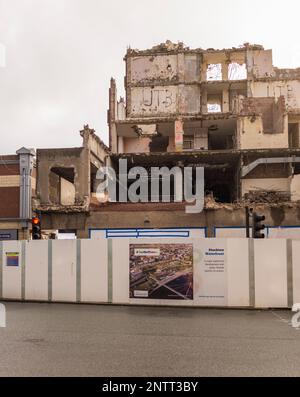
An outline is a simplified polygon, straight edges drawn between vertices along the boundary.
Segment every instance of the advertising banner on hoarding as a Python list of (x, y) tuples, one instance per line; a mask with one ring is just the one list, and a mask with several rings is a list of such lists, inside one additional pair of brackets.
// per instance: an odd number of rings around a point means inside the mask
[(138, 244), (134, 243), (129, 243), (129, 271), (130, 275), (129, 292), (130, 299), (167, 300), (182, 300), (193, 301), (202, 306), (227, 306), (227, 284), (226, 243), (224, 239), (195, 239), (188, 243), (169, 243), (164, 244), (158, 243), (142, 243)]
[(130, 298), (159, 299), (186, 300), (193, 300), (193, 244), (130, 244), (129, 250), (130, 254), (129, 262), (130, 272)]
[(203, 306), (227, 306), (227, 277), (226, 254), (226, 242), (222, 239), (210, 239), (208, 240), (202, 240), (200, 244), (197, 244), (196, 254), (198, 258), (199, 274), (196, 285), (196, 289), (195, 300), (199, 303), (203, 304)]

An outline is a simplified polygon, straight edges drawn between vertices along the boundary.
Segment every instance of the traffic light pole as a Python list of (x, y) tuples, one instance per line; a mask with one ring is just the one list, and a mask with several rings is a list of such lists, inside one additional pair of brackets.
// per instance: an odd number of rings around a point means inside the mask
[(265, 234), (262, 232), (264, 231), (266, 227), (262, 222), (266, 219), (264, 215), (260, 215), (256, 212), (255, 212), (253, 208), (248, 209), (250, 208), (247, 206), (245, 207), (246, 225), (246, 238), (250, 238), (250, 216), (252, 219), (252, 238), (261, 239), (261, 238), (265, 238)]
[(266, 219), (264, 215), (261, 215), (255, 212), (253, 212), (252, 215), (252, 237), (256, 239), (261, 239), (265, 238), (265, 234), (263, 232), (265, 229), (265, 225), (261, 223)]
[(42, 236), (41, 235), (41, 223), (39, 218), (37, 217), (33, 217), (32, 220), (32, 239), (35, 240), (41, 240)]
[(246, 238), (250, 238), (250, 214), (249, 207), (247, 206), (245, 207), (246, 221)]

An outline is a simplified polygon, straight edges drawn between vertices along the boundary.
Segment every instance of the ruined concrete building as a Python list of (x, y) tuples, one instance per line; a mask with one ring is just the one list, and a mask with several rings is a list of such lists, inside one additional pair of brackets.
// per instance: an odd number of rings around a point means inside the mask
[[(254, 203), (266, 214), (268, 226), (298, 226), (300, 218), (300, 136), (300, 69), (280, 69), (273, 66), (272, 50), (266, 50), (260, 45), (245, 44), (238, 48), (218, 50), (191, 49), (183, 45), (167, 42), (148, 50), (138, 50), (128, 49), (125, 57), (126, 69), (125, 86), (126, 98), (118, 100), (115, 80), (111, 79), (108, 119), (110, 140), (108, 149), (87, 126), (82, 133), (84, 141), (82, 149), (37, 150), (38, 178), (38, 201), (36, 207), (43, 212), (43, 228), (75, 230), (80, 237), (88, 237), (90, 229), (132, 228), (207, 227), (207, 236), (213, 236), (215, 227), (241, 227), (245, 226), (244, 203)], [(117, 170), (119, 159), (127, 159), (130, 166), (142, 166), (147, 168), (153, 166), (203, 166), (205, 170), (206, 209), (199, 215), (185, 214), (184, 203), (100, 203), (94, 198), (97, 185), (95, 175), (100, 165), (111, 163)]]
[(90, 205), (93, 198), (96, 194), (98, 179), (97, 181), (96, 174), (98, 169), (109, 164), (109, 150), (106, 146), (87, 124), (80, 133), (83, 139), (83, 146), (78, 148), (56, 149), (37, 149), (37, 198), (33, 204), (33, 210), (42, 214), (42, 226), (44, 230), (60, 230), (66, 232), (71, 231), (76, 233), (78, 237), (86, 237), (86, 231), (87, 219), (90, 215)]

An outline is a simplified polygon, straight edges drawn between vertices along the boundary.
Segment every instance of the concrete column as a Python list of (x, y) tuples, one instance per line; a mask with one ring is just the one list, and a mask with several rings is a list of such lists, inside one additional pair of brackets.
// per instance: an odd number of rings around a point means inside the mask
[(237, 123), (236, 140), (236, 148), (237, 150), (241, 149), (241, 137), (243, 133), (243, 118), (238, 118)]
[(201, 80), (203, 81), (207, 81), (207, 70), (208, 66), (206, 62), (203, 62), (201, 66)]
[(120, 136), (118, 138), (118, 153), (120, 154), (124, 153), (124, 138)]
[(228, 64), (229, 63), (226, 62), (222, 63), (222, 80), (227, 80), (229, 79), (228, 72)]
[(179, 119), (175, 121), (175, 143), (175, 148), (176, 152), (181, 152), (183, 149), (183, 137), (184, 133), (183, 124), (182, 120)]
[(202, 90), (201, 95), (201, 112), (203, 113), (207, 113), (207, 92), (204, 88), (204, 90)]
[(81, 203), (90, 198), (90, 190), (91, 180), (90, 171), (91, 167), (90, 162), (90, 151), (88, 148), (84, 148), (81, 153), (79, 161), (74, 162), (75, 174), (75, 179), (74, 183), (76, 192), (75, 195), (75, 203)]
[(110, 141), (111, 149), (112, 153), (117, 153), (118, 151), (118, 146), (117, 148), (118, 143), (117, 139), (117, 130), (116, 125), (113, 121), (110, 126)]
[(229, 111), (229, 93), (228, 89), (224, 89), (222, 95), (222, 112), (224, 113), (228, 113)]
[(114, 79), (112, 77), (109, 92), (109, 119), (108, 119), (110, 139), (110, 149), (111, 149), (113, 153), (117, 153), (118, 148), (117, 147), (118, 142), (117, 141), (117, 133), (115, 121), (116, 121), (117, 111), (117, 94), (116, 83)]

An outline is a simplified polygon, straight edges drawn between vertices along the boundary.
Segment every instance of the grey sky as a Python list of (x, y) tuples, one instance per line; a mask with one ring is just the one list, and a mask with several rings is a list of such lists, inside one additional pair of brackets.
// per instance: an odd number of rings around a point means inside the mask
[(175, 42), (182, 41), (190, 47), (217, 48), (237, 46), (247, 42), (263, 45), (267, 48), (273, 48), (274, 65), (281, 67), (300, 67), (299, 18), (300, 0), (286, 0), (282, 3), (272, 0), (146, 0), (0, 0), (0, 43), (6, 47), (6, 67), (0, 67), (0, 154), (13, 153), (21, 146), (38, 148), (51, 147), (81, 146), (81, 140), (78, 132), (86, 122), (94, 128), (104, 141), (108, 142), (107, 115), (109, 82), (111, 75), (117, 79), (119, 94), (123, 96), (124, 58), (127, 46), (143, 49), (170, 39)]

